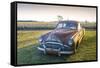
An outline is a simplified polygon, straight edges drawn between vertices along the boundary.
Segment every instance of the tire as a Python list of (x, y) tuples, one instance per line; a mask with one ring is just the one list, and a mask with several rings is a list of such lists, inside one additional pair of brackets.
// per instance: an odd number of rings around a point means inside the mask
[(77, 50), (79, 43), (77, 41), (76, 48)]
[(76, 45), (74, 45), (74, 50), (73, 48), (74, 52), (73, 53), (75, 54), (77, 50), (79, 44), (78, 41)]

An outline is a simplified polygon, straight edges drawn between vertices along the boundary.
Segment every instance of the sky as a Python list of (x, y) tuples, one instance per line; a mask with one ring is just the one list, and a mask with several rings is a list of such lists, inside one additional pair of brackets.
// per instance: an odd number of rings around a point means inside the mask
[(23, 4), (19, 3), (17, 7), (17, 20), (28, 20), (43, 21), (57, 21), (58, 20), (57, 16), (59, 15), (63, 17), (63, 20), (72, 20), (83, 21), (87, 21), (85, 20), (92, 22), (92, 21), (95, 22), (96, 20), (96, 8), (82, 7), (78, 7), (66, 6), (62, 6), (50, 5), (46, 5), (32, 4)]

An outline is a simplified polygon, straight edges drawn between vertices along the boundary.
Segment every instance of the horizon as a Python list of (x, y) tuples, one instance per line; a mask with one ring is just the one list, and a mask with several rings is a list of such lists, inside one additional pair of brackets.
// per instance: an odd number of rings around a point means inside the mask
[[(56, 21), (44, 21), (32, 20), (17, 20), (17, 22), (58, 22)], [(97, 23), (94, 21), (89, 21), (86, 22), (92, 23)], [(68, 20), (71, 21), (76, 21), (78, 20)], [(87, 21), (78, 21), (79, 22), (85, 22)], [(67, 20), (60, 20), (63, 21), (69, 21)]]

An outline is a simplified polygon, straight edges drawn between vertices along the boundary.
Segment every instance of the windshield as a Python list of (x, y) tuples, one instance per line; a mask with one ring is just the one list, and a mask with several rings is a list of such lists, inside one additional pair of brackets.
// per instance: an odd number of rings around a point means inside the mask
[(72, 23), (68, 22), (70, 23), (60, 23), (57, 25), (57, 29), (61, 28), (68, 29), (76, 29), (77, 28), (77, 24), (76, 23)]

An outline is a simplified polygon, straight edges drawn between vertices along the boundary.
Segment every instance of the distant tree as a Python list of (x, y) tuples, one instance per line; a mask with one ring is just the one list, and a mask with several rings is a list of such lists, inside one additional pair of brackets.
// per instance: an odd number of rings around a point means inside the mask
[(86, 19), (85, 21), (86, 25), (88, 22)]
[(59, 15), (57, 16), (58, 20), (59, 21), (63, 20), (63, 17)]

